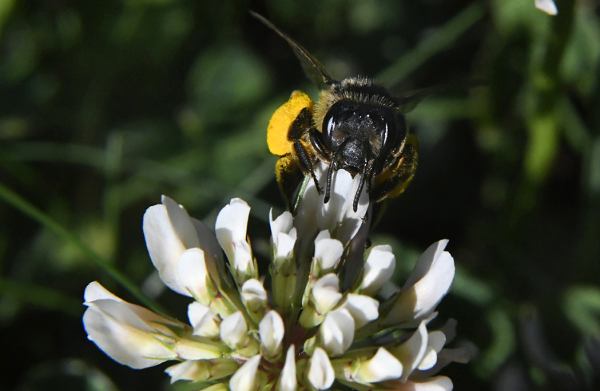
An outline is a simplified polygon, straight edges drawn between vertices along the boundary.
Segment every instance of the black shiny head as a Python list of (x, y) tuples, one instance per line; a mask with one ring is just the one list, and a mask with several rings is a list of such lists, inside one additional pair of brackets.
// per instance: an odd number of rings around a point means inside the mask
[(332, 161), (335, 165), (335, 169), (345, 169), (353, 175), (359, 173), (364, 174), (367, 167), (371, 170), (368, 174), (373, 175), (381, 173), (385, 165), (387, 157), (400, 146), (407, 134), (403, 119), (398, 117), (393, 109), (386, 107), (348, 100), (340, 100), (333, 105), (326, 114), (322, 125), (323, 133), (323, 140), (332, 157)]
[(386, 90), (374, 83), (369, 79), (347, 79), (333, 85), (330, 92), (334, 101), (326, 111), (323, 117), (321, 138), (322, 148), (315, 146), (317, 150), (325, 150), (328, 155), (321, 158), (326, 158), (330, 161), (325, 196), (325, 202), (329, 201), (332, 173), (337, 170), (344, 169), (354, 175), (361, 174), (362, 176), (357, 193), (354, 199), (354, 210), (357, 210), (359, 197), (365, 183), (369, 192), (373, 177), (383, 172), (392, 159), (396, 156), (407, 137), (407, 130), (404, 118), (398, 111), (395, 103)]

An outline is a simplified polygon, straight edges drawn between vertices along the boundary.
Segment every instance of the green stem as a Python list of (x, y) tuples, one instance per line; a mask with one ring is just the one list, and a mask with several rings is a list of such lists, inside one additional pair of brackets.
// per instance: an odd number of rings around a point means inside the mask
[(54, 310), (59, 310), (75, 317), (80, 317), (84, 311), (80, 302), (52, 289), (33, 284), (25, 283), (14, 281), (4, 278), (0, 278), (0, 292), (6, 297), (13, 297), (19, 301), (23, 301), (49, 309)]
[(52, 231), (77, 248), (84, 254), (90, 258), (143, 304), (154, 311), (162, 314), (166, 313), (159, 304), (148, 298), (138, 289), (136, 285), (123, 274), (111, 265), (93, 250), (81, 241), (79, 238), (24, 199), (0, 183), (0, 198), (6, 202)]

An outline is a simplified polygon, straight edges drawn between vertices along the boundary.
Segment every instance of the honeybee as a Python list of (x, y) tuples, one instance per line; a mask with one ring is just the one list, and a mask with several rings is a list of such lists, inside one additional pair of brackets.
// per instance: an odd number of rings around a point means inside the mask
[[(289, 100), (274, 112), (268, 127), (267, 139), (270, 152), (280, 157), (276, 165), (276, 177), (291, 212), (295, 212), (299, 199), (299, 185), (307, 174), (311, 176), (319, 193), (325, 190), (324, 203), (329, 202), (333, 173), (342, 168), (353, 176), (361, 175), (358, 188), (353, 200), (353, 208), (356, 213), (360, 194), (365, 186), (371, 202), (378, 202), (400, 195), (413, 178), (417, 165), (417, 154), (418, 140), (408, 132), (406, 121), (401, 112), (403, 100), (392, 96), (389, 91), (370, 78), (354, 77), (335, 81), (315, 57), (261, 15), (251, 12), (251, 14), (286, 40), (300, 60), (306, 74), (322, 87), (317, 104), (305, 93), (298, 91), (293, 92)], [(319, 182), (315, 169), (319, 161), (326, 163), (328, 167), (325, 184)]]

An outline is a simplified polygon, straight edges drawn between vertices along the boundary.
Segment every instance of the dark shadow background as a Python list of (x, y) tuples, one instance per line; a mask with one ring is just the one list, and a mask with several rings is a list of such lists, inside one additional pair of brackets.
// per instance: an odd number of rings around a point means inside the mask
[[(217, 211), (234, 196), (244, 198), (253, 208), (249, 232), (259, 261), (268, 259), (268, 208), (284, 208), (273, 174), (275, 158), (268, 153), (265, 137), (269, 117), (296, 88), (318, 97), (286, 42), (248, 14), (249, 8), (263, 14), (307, 48), (339, 79), (359, 74), (376, 77), (399, 95), (418, 88), (485, 79), (487, 86), (442, 91), (424, 100), (407, 118), (420, 143), (418, 173), (404, 195), (388, 205), (386, 214), (372, 235), (373, 243), (392, 243), (397, 260), (396, 280), (401, 285), (420, 252), (433, 242), (446, 237), (458, 268), (454, 288), (439, 307), (439, 319), (458, 319), (458, 335), (453, 345), (474, 345), (479, 353), (468, 365), (452, 364), (442, 372), (453, 379), (456, 390), (591, 390), (600, 388), (600, 88), (600, 16), (596, 1), (556, 0), (560, 14), (553, 18), (534, 8), (534, 0), (446, 1), (351, 0), (187, 1), (163, 0), (56, 1), (6, 0), (0, 3), (0, 311), (0, 390), (193, 390), (185, 383), (169, 385), (164, 365), (139, 372), (117, 364), (87, 340), (81, 322), (83, 289), (95, 279), (124, 299), (135, 301), (127, 292), (49, 223), (41, 224), (25, 206), (16, 207), (16, 194), (62, 226), (148, 291), (153, 270), (141, 230), (142, 214), (165, 193), (185, 206), (191, 215), (213, 224)], [(184, 320), (187, 303), (172, 292), (165, 292), (156, 299)]]

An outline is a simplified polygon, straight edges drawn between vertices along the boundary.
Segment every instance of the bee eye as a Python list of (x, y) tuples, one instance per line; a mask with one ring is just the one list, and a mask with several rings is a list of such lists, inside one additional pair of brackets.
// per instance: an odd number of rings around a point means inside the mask
[(330, 135), (333, 133), (335, 125), (335, 122), (333, 117), (331, 117), (328, 122), (326, 130), (326, 134), (329, 135)]
[(406, 128), (403, 117), (395, 118), (397, 117), (392, 117), (384, 119), (385, 129), (382, 133), (382, 139), (381, 154), (386, 155), (390, 153), (401, 144), (406, 137)]

